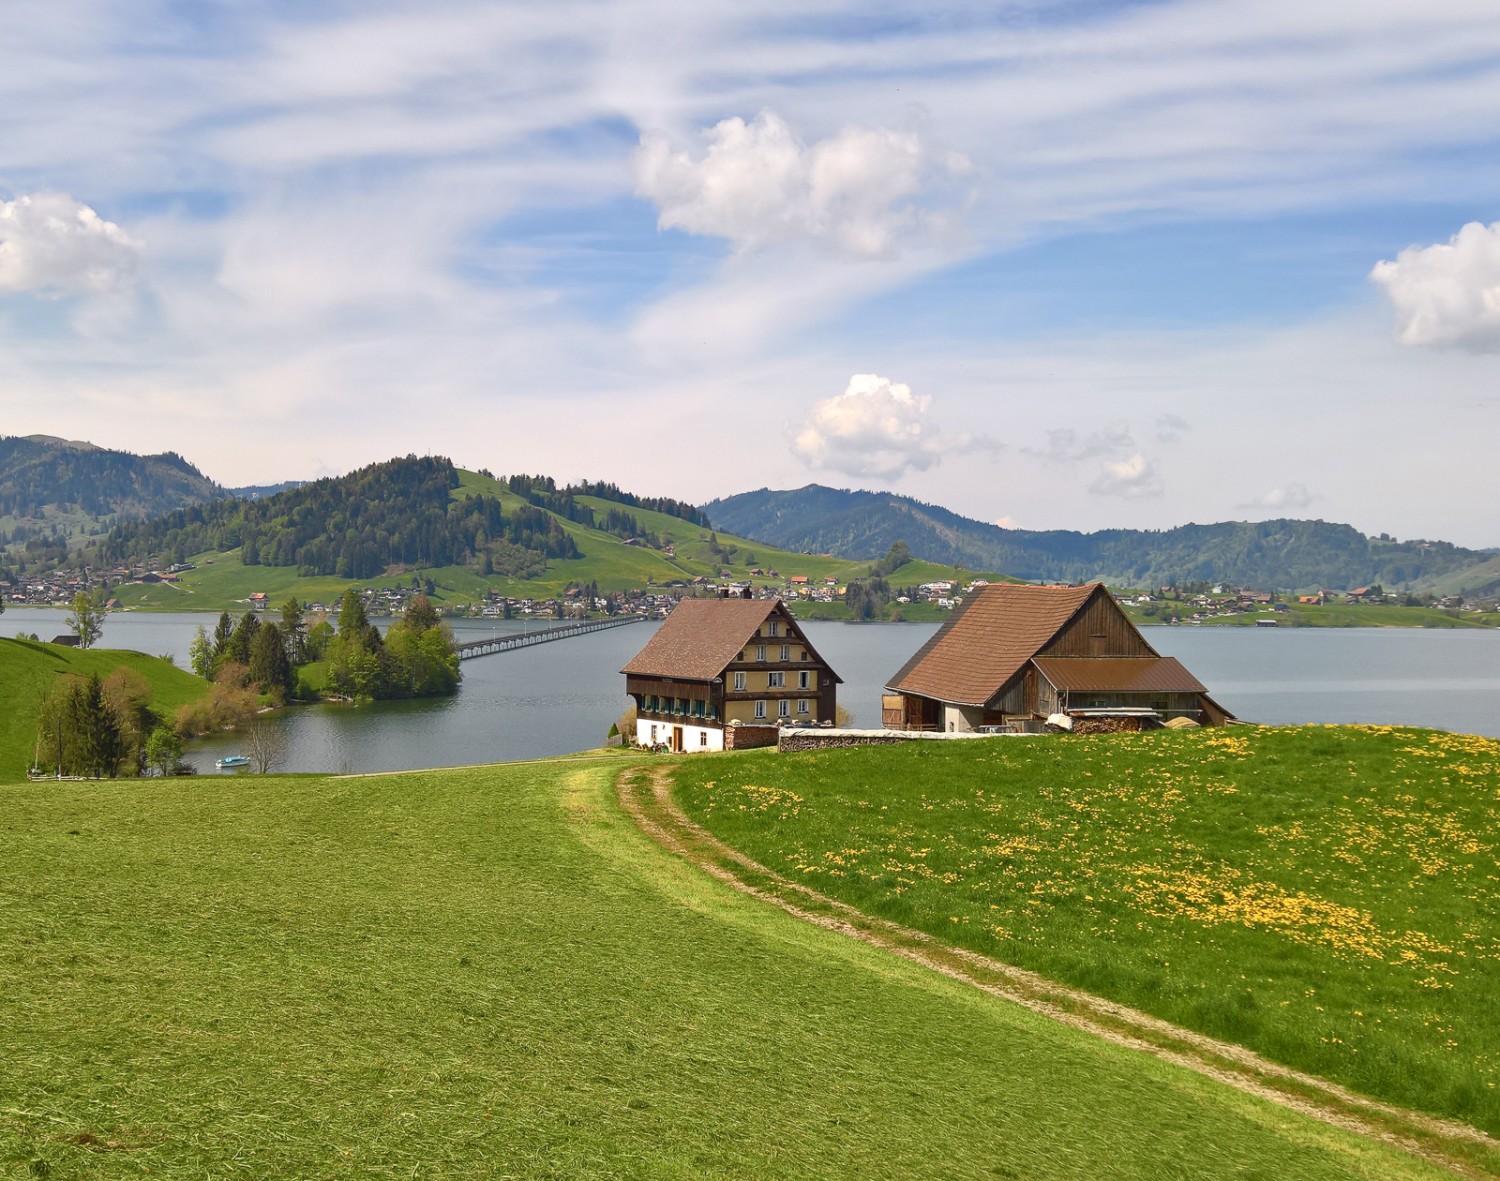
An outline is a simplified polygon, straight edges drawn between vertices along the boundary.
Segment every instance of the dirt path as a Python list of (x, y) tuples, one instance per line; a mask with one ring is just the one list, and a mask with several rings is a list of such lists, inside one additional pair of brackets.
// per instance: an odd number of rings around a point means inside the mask
[(875, 946), (1072, 1027), (1175, 1064), (1338, 1127), (1387, 1142), (1462, 1175), (1480, 1178), (1500, 1177), (1500, 1142), (1476, 1129), (1368, 1099), (1322, 1079), (1280, 1065), (1232, 1043), (1221, 1042), (1112, 1001), (1052, 982), (1031, 972), (944, 943), (923, 932), (866, 914), (772, 871), (720, 841), (681, 812), (672, 795), (669, 766), (627, 768), (616, 780), (620, 805), (652, 840), (736, 889), (777, 906), (798, 918)]

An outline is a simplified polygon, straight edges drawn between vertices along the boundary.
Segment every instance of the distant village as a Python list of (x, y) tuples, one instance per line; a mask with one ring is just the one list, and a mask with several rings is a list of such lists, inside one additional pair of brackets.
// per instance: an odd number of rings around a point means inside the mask
[[(829, 605), (843, 603), (849, 584), (833, 576), (781, 575), (776, 569), (751, 569), (752, 579), (734, 580), (726, 569), (716, 578), (679, 579), (634, 590), (602, 592), (589, 585), (568, 587), (561, 596), (541, 598), (505, 596), (494, 590), (474, 604), (450, 604), (440, 609), (450, 617), (515, 618), (571, 618), (581, 616), (632, 614), (663, 619), (680, 599), (721, 595)], [(1291, 595), (1220, 584), (1194, 583), (1159, 587), (1149, 592), (1115, 592), (1116, 600), (1146, 621), (1187, 625), (1250, 613), (1269, 626), (1296, 606), (1304, 608), (1328, 605), (1397, 605), (1431, 607), (1464, 612), (1500, 611), (1500, 595), (1439, 597), (1385, 591), (1377, 586)], [(194, 564), (180, 563), (158, 571), (129, 566), (63, 568), (47, 574), (8, 581), (0, 578), (0, 599), (10, 606), (68, 607), (79, 590), (92, 594), (103, 588), (108, 606), (120, 605), (110, 592), (123, 585), (175, 584)], [(908, 588), (890, 599), (897, 607), (915, 603), (949, 611), (989, 582), (981, 578), (968, 581), (936, 580)], [(411, 598), (421, 591), (432, 592), (430, 581), (414, 575), (409, 585), (356, 588), (370, 616), (396, 616), (404, 613)], [(256, 591), (243, 600), (249, 610), (260, 611), (280, 606), (271, 595)], [(315, 602), (302, 604), (311, 613), (332, 610), (334, 605)]]

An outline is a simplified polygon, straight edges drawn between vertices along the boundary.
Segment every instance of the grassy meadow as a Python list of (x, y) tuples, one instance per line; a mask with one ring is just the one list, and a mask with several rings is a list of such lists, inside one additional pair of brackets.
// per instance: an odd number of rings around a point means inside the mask
[(1386, 1101), (1452, 1118), (1500, 1135), (1500, 879), (1500, 741), (1391, 727), (1305, 727), (1018, 739), (829, 751), (757, 760), (689, 759), (676, 772), (676, 795), (688, 814), (771, 869), (872, 913), (1225, 1040)]
[(601, 758), (381, 776), (0, 785), (0, 1176), (713, 1178), (1231, 1178), (1394, 1181), (1449, 1175), (1413, 1157), (1055, 1023), (734, 892), (652, 844), (617, 807), (613, 779), (632, 759)]
[(159, 658), (135, 652), (96, 649), (87, 651), (16, 639), (0, 638), (0, 782), (23, 778), (33, 756), (39, 702), (60, 676), (97, 674), (103, 679), (122, 665), (142, 675), (152, 687), (152, 707), (165, 717), (171, 717), (180, 706), (205, 695), (207, 683)]

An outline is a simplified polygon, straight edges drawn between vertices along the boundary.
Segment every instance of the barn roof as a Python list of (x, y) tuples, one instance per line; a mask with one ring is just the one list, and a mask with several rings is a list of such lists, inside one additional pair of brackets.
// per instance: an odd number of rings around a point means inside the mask
[(1066, 691), (1093, 691), (1195, 693), (1206, 692), (1206, 688), (1174, 657), (1038, 657), (1032, 662), (1055, 688)]
[[(796, 625), (779, 600), (725, 599), (682, 599), (645, 646), (620, 672), (630, 674), (690, 680), (710, 680), (720, 675), (754, 637), (762, 624), (774, 613), (786, 620), (791, 631)], [(827, 667), (798, 629), (793, 637), (817, 661)]]
[(981, 705), (988, 701), (1069, 622), (1095, 593), (1106, 593), (1100, 582), (1076, 587), (993, 584), (969, 595), (949, 619), (888, 683), (887, 689), (960, 704)]

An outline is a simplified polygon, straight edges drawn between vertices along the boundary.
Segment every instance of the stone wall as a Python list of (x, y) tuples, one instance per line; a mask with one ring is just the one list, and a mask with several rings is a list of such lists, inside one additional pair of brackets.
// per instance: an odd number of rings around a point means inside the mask
[(778, 745), (781, 728), (775, 725), (756, 725), (743, 723), (724, 726), (724, 750), (744, 750)]
[(959, 732), (951, 733), (932, 731), (874, 730), (811, 728), (782, 728), (777, 745), (779, 752), (865, 746), (882, 746), (914, 741), (969, 741), (999, 738), (1030, 737), (1035, 735), (985, 734), (974, 732)]

